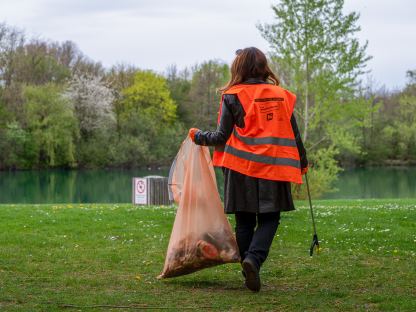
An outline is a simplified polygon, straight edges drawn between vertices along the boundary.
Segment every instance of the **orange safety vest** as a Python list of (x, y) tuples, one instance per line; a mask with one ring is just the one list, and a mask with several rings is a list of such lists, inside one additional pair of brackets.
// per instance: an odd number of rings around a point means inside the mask
[[(300, 158), (290, 120), (295, 106), (296, 96), (292, 93), (278, 86), (267, 84), (240, 84), (232, 87), (222, 94), (236, 94), (246, 113), (244, 118), (245, 128), (235, 126), (231, 135), (224, 146), (216, 147), (213, 156), (213, 165), (219, 167), (225, 167), (249, 176), (272, 180), (302, 183)], [(219, 124), (222, 108), (222, 100), (218, 118)]]

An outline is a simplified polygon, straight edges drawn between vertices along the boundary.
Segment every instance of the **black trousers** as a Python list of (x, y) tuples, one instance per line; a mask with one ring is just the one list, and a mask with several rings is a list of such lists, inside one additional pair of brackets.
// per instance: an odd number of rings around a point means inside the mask
[(259, 269), (266, 259), (271, 245), (280, 221), (280, 212), (264, 213), (235, 212), (236, 226), (236, 238), (240, 253), (241, 260), (243, 260), (247, 257), (254, 261), (258, 269)]

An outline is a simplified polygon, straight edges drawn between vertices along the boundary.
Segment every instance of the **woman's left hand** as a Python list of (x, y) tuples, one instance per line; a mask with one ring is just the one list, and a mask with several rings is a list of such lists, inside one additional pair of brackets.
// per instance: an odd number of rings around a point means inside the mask
[(194, 143), (195, 141), (195, 136), (196, 132), (200, 131), (199, 129), (195, 128), (190, 128), (188, 134), (190, 138), (191, 138)]

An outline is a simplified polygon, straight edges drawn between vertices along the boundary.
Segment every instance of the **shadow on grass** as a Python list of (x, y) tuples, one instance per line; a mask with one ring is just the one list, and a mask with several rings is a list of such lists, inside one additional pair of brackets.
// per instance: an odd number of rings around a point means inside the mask
[(164, 283), (168, 284), (176, 288), (174, 289), (182, 288), (182, 290), (201, 290), (213, 293), (219, 293), (223, 295), (228, 291), (234, 293), (232, 294), (239, 293), (243, 295), (253, 294), (262, 295), (268, 295), (273, 294), (277, 292), (284, 293), (291, 293), (304, 290), (304, 285), (290, 285), (273, 281), (267, 280), (262, 283), (262, 288), (260, 293), (254, 293), (247, 289), (244, 284), (244, 280), (242, 279), (240, 280), (224, 280), (220, 281), (210, 280), (202, 281), (182, 280), (178, 280), (164, 281)]
[(185, 288), (196, 289), (204, 289), (212, 291), (236, 290), (242, 290), (246, 291), (243, 281), (233, 280), (227, 281), (229, 280), (220, 280), (222, 281), (214, 280), (195, 281), (191, 280), (167, 280), (163, 282), (171, 285), (180, 286)]

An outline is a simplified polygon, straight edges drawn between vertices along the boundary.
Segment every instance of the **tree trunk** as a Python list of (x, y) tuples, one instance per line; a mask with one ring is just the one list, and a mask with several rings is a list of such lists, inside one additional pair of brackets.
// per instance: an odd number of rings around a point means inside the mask
[(306, 83), (305, 94), (305, 98), (304, 117), (304, 127), (303, 142), (305, 143), (307, 139), (308, 129), (309, 116), (308, 114), (309, 102), (308, 81)]
[(305, 143), (307, 139), (308, 134), (309, 114), (309, 104), (310, 106), (309, 99), (309, 61), (308, 40), (308, 8), (306, 3), (305, 8), (305, 26), (304, 24), (305, 30), (304, 28), (305, 36), (305, 70), (306, 78), (305, 97), (304, 118), (304, 127), (303, 142)]

